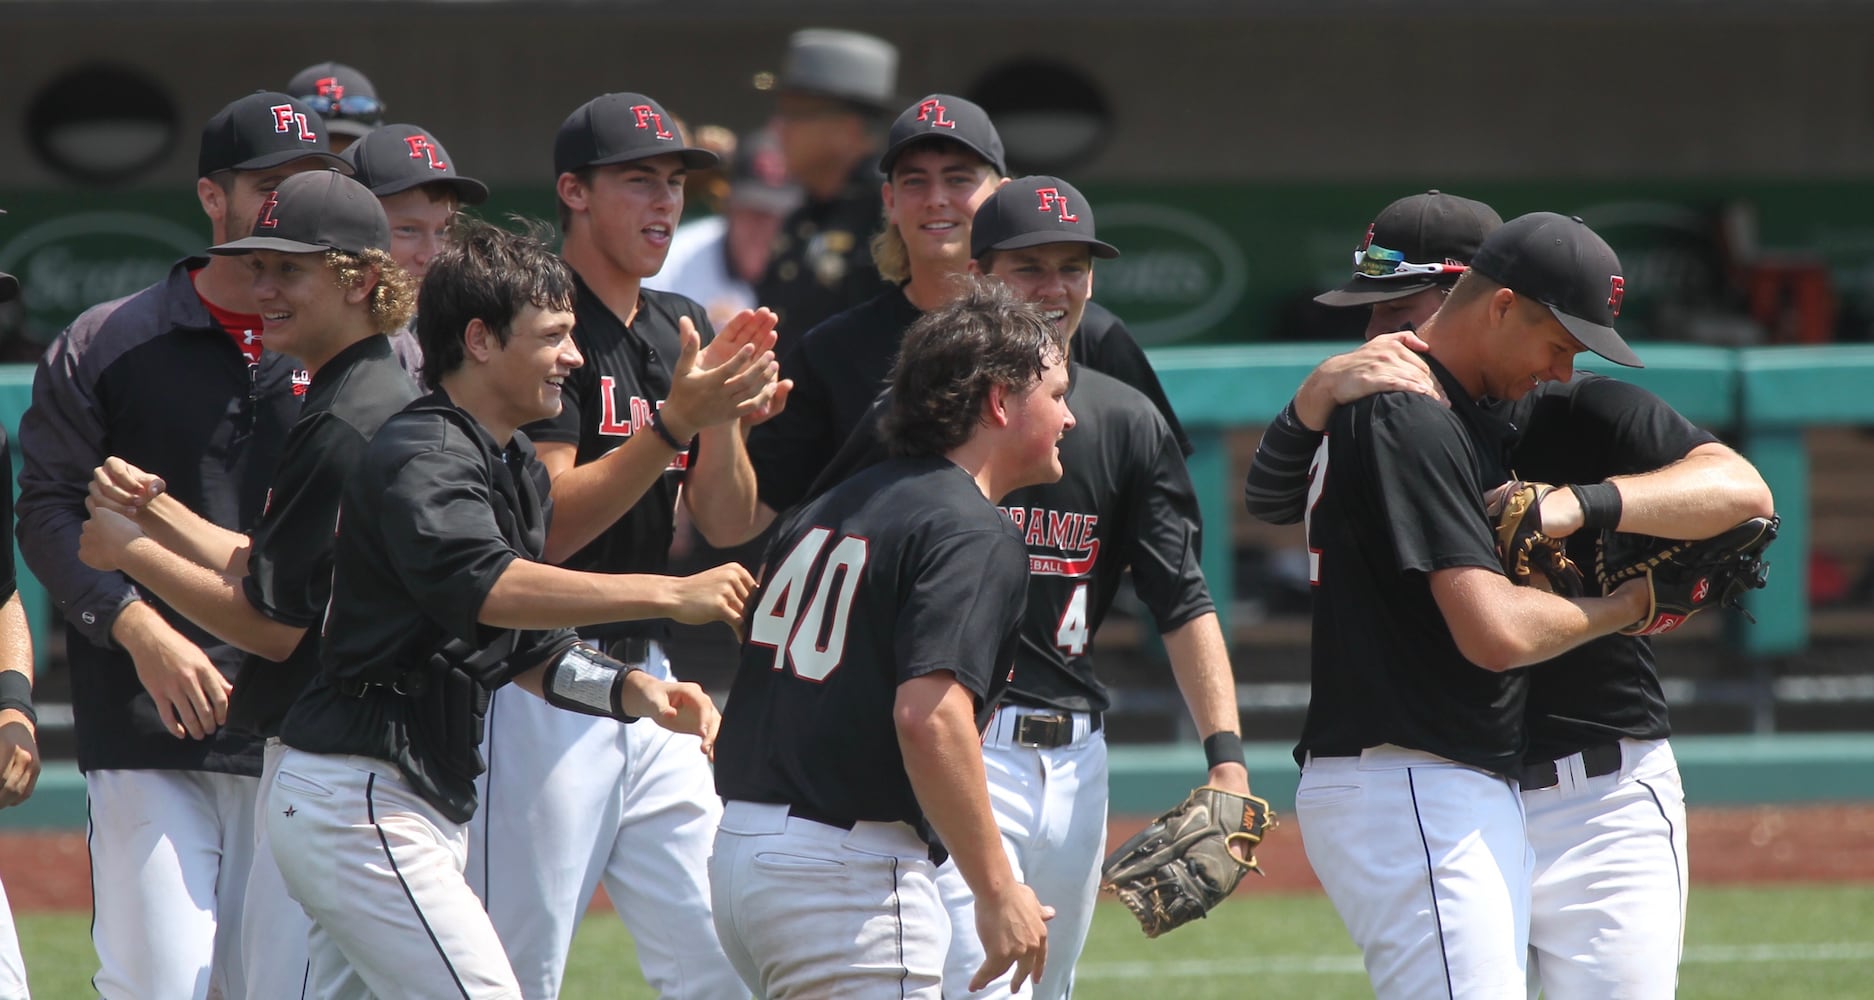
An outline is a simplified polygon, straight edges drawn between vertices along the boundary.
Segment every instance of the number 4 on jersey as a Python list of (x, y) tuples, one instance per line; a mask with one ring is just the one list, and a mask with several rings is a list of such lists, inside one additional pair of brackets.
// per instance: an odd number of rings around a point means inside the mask
[(1064, 611), (1055, 636), (1057, 646), (1071, 655), (1083, 655), (1090, 638), (1087, 609), (1088, 583), (1081, 583), (1075, 589)]
[[(750, 622), (749, 643), (775, 650), (773, 670), (781, 670), (784, 659), (796, 676), (818, 683), (823, 681), (841, 664), (851, 608), (868, 554), (866, 538), (844, 535), (822, 560), (831, 532), (816, 526), (800, 539), (771, 577)], [(802, 599), (818, 568), (818, 586), (809, 599)], [(830, 629), (827, 622), (829, 599), (833, 609)]]

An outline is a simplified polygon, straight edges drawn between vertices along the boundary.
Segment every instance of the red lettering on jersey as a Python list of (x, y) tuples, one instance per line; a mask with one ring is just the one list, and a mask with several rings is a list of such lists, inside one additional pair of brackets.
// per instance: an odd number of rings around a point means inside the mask
[(315, 81), (315, 93), (319, 96), (327, 97), (336, 102), (343, 98), (345, 91), (344, 86), (334, 77), (324, 77)]
[(449, 166), (438, 158), (435, 145), (425, 136), (417, 135), (405, 137), (405, 141), (411, 150), (409, 157), (415, 159), (422, 159), (427, 157), (428, 166), (435, 170), (447, 170)]
[(1058, 207), (1058, 221), (1076, 224), (1079, 220), (1077, 214), (1070, 214), (1067, 200), (1060, 195), (1058, 188), (1052, 187), (1045, 187), (1037, 190), (1039, 202), (1038, 212), (1046, 213)]
[(919, 105), (917, 120), (921, 122), (926, 122), (932, 127), (956, 128), (956, 123), (946, 117), (947, 109), (941, 102), (934, 98), (923, 100)]
[(1041, 546), (1046, 544), (1045, 539), (1046, 525), (1042, 510), (1037, 508), (1032, 510), (1028, 523), (1024, 543), (1029, 546)]
[(601, 416), (598, 432), (603, 435), (625, 437), (630, 437), (633, 429), (630, 424), (619, 419), (617, 403), (615, 397), (616, 379), (612, 376), (600, 376), (599, 387), (601, 402)]
[(266, 198), (261, 207), (255, 228), (277, 228), (279, 224), (273, 215), (279, 201), (277, 191), (268, 191)]
[(1011, 520), (1018, 529), (1022, 529), (1025, 525), (1026, 521), (1026, 508), (1018, 507), (1013, 508), (1005, 507), (1001, 507), (1002, 512)]
[(1069, 547), (1075, 534), (1074, 525), (1076, 514), (1048, 511), (1048, 540), (1046, 544), (1050, 547), (1063, 548)]
[(1696, 604), (1703, 603), (1709, 595), (1710, 590), (1708, 578), (1701, 578), (1692, 590), (1691, 597), (1692, 601)]
[(1618, 317), (1624, 298), (1624, 278), (1619, 275), (1610, 276), (1610, 293), (1607, 303), (1611, 309), (1614, 317)]
[(274, 125), (276, 134), (285, 134), (290, 131), (294, 122), (295, 111), (292, 105), (288, 104), (271, 106), (269, 110), (274, 117)]
[(654, 135), (661, 140), (673, 139), (673, 134), (666, 130), (661, 115), (651, 105), (637, 105), (630, 108), (636, 118), (636, 127), (640, 129), (650, 129), (655, 126)]
[(649, 400), (639, 396), (633, 396), (630, 401), (630, 412), (631, 428), (633, 433), (642, 428), (648, 426), (653, 418), (654, 410)]
[(1097, 529), (1098, 515), (1081, 515), (1081, 529), (1076, 543), (1073, 547), (1079, 549), (1087, 549), (1095, 544), (1095, 534)]

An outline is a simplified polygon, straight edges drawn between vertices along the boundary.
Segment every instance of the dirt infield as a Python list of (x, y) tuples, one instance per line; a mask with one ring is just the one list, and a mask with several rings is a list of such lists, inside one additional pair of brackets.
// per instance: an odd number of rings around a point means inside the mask
[[(1694, 884), (1783, 881), (1874, 881), (1874, 803), (1843, 806), (1772, 807), (1693, 810), (1689, 820), (1691, 874)], [(82, 833), (0, 835), (0, 879), (15, 911), (87, 911), (91, 905), (88, 860)], [(1311, 891), (1319, 887), (1304, 857), (1298, 826), (1287, 816), (1258, 853), (1268, 874), (1267, 881), (1250, 880), (1251, 891)], [(1109, 828), (1109, 843), (1116, 845), (1144, 825), (1146, 816), (1115, 819)]]

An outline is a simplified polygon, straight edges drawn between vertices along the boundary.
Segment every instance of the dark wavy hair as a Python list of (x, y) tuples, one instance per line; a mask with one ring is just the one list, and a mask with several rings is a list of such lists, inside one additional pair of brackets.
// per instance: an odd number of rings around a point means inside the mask
[(418, 296), (416, 334), (423, 353), (423, 379), (431, 389), (439, 388), (443, 377), (461, 367), (466, 357), (464, 335), (471, 320), (480, 319), (493, 331), (499, 344), (506, 345), (513, 320), (529, 304), (544, 310), (573, 310), (575, 283), (571, 269), (550, 249), (545, 226), (536, 221), (515, 217), (519, 232), (458, 213), (451, 227), (449, 246), (432, 261)]
[(881, 426), (881, 434), (895, 456), (941, 456), (968, 441), (981, 419), (982, 407), (993, 385), (1018, 393), (1035, 385), (1048, 365), (1064, 362), (1067, 336), (1001, 282), (964, 277), (962, 294), (947, 304), (922, 314), (906, 332), (893, 371), (890, 404)]

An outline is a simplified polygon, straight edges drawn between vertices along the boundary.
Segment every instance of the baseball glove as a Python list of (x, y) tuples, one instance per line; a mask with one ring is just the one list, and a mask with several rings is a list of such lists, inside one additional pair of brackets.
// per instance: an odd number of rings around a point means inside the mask
[(1247, 870), (1262, 873), (1252, 853), (1275, 818), (1266, 801), (1254, 796), (1244, 796), (1212, 786), (1196, 788), (1182, 803), (1159, 817), (1109, 855), (1103, 866), (1101, 890), (1113, 892), (1133, 913), (1150, 939), (1195, 919), (1202, 918), (1234, 890)]
[(1485, 508), (1492, 522), (1500, 561), (1505, 574), (1517, 585), (1529, 586), (1539, 577), (1547, 583), (1547, 590), (1563, 596), (1579, 596), (1584, 593), (1583, 576), (1576, 564), (1566, 555), (1563, 541), (1543, 533), (1539, 503), (1557, 487), (1546, 484), (1512, 480), (1493, 493)]
[(1649, 581), (1649, 614), (1620, 632), (1629, 635), (1655, 635), (1675, 629), (1696, 613), (1714, 607), (1732, 607), (1742, 611), (1740, 599), (1747, 590), (1765, 587), (1768, 567), (1761, 554), (1777, 536), (1779, 517), (1754, 517), (1715, 537), (1696, 541), (1679, 541), (1607, 532), (1597, 546), (1595, 572), (1604, 595), (1627, 581), (1641, 576)]

